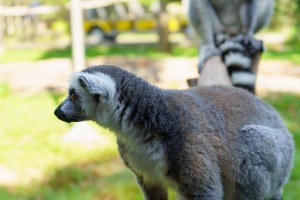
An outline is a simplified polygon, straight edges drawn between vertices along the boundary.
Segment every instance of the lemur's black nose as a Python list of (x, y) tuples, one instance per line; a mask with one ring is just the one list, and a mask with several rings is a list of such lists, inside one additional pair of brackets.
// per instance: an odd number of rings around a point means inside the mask
[(71, 122), (67, 117), (64, 112), (61, 111), (60, 106), (59, 107), (55, 109), (54, 113), (57, 118), (65, 122), (71, 123), (69, 122)]

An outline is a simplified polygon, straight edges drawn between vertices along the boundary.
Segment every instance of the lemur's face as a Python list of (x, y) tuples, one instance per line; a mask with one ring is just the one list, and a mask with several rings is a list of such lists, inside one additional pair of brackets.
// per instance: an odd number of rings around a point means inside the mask
[(67, 97), (56, 109), (54, 113), (60, 120), (67, 122), (77, 122), (87, 120), (91, 120), (96, 121), (100, 123), (107, 123), (107, 117), (112, 109), (116, 89), (115, 88), (115, 83), (110, 76), (101, 73), (95, 74), (91, 74), (82, 72), (78, 72), (73, 75), (69, 89), (69, 93)]

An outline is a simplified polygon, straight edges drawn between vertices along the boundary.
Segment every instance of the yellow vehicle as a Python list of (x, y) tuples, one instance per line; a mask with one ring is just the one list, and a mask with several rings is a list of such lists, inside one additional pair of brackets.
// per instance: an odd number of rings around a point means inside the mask
[[(128, 1), (121, 3), (117, 3), (107, 6), (94, 9), (90, 9), (85, 11), (84, 29), (88, 36), (89, 43), (95, 44), (100, 43), (106, 39), (113, 40), (115, 39), (118, 33), (131, 31), (138, 32), (145, 32), (156, 31), (158, 26), (157, 20), (154, 15), (147, 13), (143, 7), (136, 1)], [(170, 32), (175, 32), (185, 30), (187, 24), (187, 20), (182, 16), (170, 15), (169, 19), (168, 26)]]

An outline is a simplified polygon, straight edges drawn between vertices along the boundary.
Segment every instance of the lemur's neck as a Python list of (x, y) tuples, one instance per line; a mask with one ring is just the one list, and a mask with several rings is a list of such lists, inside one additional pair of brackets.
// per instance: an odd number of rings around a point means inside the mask
[(172, 109), (169, 104), (175, 98), (175, 92), (164, 90), (150, 84), (142, 79), (135, 77), (131, 77), (128, 79), (124, 80), (119, 89), (119, 101), (122, 105), (122, 109), (120, 113), (120, 117), (122, 121), (124, 120), (128, 122), (131, 126), (142, 127), (143, 130), (149, 131), (153, 130), (156, 132), (167, 132), (173, 129), (178, 120), (178, 116), (173, 115)]
[(122, 106), (122, 110), (120, 114), (121, 119), (128, 121), (132, 125), (139, 125), (143, 124), (148, 130), (150, 128), (148, 122), (149, 118), (152, 118), (153, 113), (157, 111), (156, 106), (157, 102), (162, 98), (162, 90), (148, 83), (142, 79), (134, 76), (135, 77), (130, 77), (123, 79), (120, 85), (119, 91), (119, 95), (118, 99)]

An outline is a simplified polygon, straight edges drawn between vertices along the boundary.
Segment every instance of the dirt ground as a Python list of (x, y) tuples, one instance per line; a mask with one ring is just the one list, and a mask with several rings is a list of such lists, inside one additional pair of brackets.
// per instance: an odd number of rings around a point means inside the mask
[[(17, 63), (1, 64), (0, 69), (0, 82), (7, 82), (13, 91), (24, 93), (36, 93), (47, 90), (66, 91), (70, 75), (72, 72), (72, 64), (70, 59), (49, 59), (35, 62), (23, 62)], [(197, 78), (196, 58), (178, 58), (156, 59), (150, 59), (141, 57), (137, 58), (127, 58), (119, 56), (105, 57), (99, 57), (88, 60), (87, 66), (108, 64), (111, 65), (116, 65), (135, 73), (154, 84), (164, 88), (170, 88), (183, 89), (188, 87), (186, 81), (189, 78)], [(300, 67), (288, 61), (263, 61), (260, 63), (257, 81), (257, 91), (259, 95), (267, 92), (287, 92), (300, 94)]]

